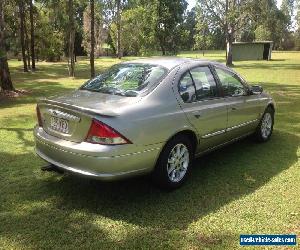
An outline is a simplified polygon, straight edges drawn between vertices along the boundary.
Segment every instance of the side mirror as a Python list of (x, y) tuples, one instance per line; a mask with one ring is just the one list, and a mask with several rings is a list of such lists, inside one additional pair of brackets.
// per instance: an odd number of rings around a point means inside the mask
[(254, 94), (253, 95), (257, 94), (261, 94), (263, 92), (263, 88), (259, 85), (251, 85), (249, 90), (250, 94)]
[(181, 95), (181, 96), (184, 102), (188, 102), (188, 101), (190, 98), (189, 94), (190, 93), (186, 92), (182, 94)]

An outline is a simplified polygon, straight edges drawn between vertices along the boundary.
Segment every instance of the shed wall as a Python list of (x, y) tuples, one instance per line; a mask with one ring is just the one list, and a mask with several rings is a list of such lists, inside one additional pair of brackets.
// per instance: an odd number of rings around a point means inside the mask
[(234, 61), (245, 60), (263, 60), (264, 44), (258, 44), (252, 43), (254, 44), (233, 44), (233, 50), (232, 48), (233, 55), (233, 59)]

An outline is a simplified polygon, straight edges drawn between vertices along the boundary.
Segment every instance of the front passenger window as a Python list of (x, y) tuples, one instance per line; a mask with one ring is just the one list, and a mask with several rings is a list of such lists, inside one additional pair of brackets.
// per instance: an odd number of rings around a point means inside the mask
[(232, 73), (228, 71), (218, 68), (216, 68), (216, 71), (219, 78), (224, 92), (224, 96), (242, 96), (246, 94), (246, 91), (244, 86), (238, 78)]
[(181, 97), (184, 102), (189, 103), (193, 102), (196, 100), (196, 96), (194, 84), (189, 72), (186, 72), (182, 77), (179, 83), (179, 86), (178, 86)]

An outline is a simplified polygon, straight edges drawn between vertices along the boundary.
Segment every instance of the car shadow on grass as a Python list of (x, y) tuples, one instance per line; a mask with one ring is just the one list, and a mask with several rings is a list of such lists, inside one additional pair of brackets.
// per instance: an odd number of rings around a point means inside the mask
[[(152, 186), (146, 178), (141, 178), (115, 183), (103, 183), (95, 181), (82, 182), (78, 179), (72, 179), (62, 178), (61, 183), (67, 187), (74, 181), (81, 187), (70, 190), (67, 196), (62, 195), (62, 203), (70, 199), (69, 195), (79, 203), (83, 201), (90, 212), (116, 220), (120, 220), (137, 225), (163, 228), (168, 230), (177, 229), (186, 229), (190, 223), (241, 197), (251, 193), (267, 183), (270, 179), (289, 167), (298, 160), (296, 153), (300, 138), (277, 131), (269, 143), (265, 144), (256, 144), (249, 138), (195, 160), (191, 177), (182, 188), (172, 192), (164, 192)], [(90, 203), (90, 199), (95, 202)]]
[[(33, 152), (21, 155), (7, 154), (1, 154), (0, 160), (8, 162), (2, 166), (0, 177), (1, 184), (0, 211), (7, 211), (8, 217), (2, 212), (0, 230), (1, 234), (8, 239), (24, 238), (30, 247), (44, 248), (49, 242), (55, 246), (70, 246), (78, 241), (85, 246), (114, 246), (131, 247), (133, 243), (142, 246), (149, 244), (152, 248), (162, 243), (155, 239), (163, 240), (178, 234), (178, 237), (185, 237), (184, 233), (190, 224), (232, 202), (254, 192), (269, 182), (271, 178), (279, 174), (297, 162), (297, 151), (300, 140), (297, 136), (284, 132), (276, 130), (269, 142), (262, 144), (255, 143), (249, 138), (204, 156), (195, 160), (191, 177), (183, 187), (172, 192), (162, 191), (152, 185), (146, 177), (142, 177), (118, 182), (106, 183), (68, 175), (60, 176), (54, 173), (41, 173), (38, 168), (46, 163), (33, 157)], [(121, 240), (112, 239), (113, 232), (100, 220), (118, 222), (132, 227), (139, 226), (144, 230), (129, 230)], [(206, 242), (214, 241), (216, 245), (223, 244), (216, 239), (205, 239)], [(228, 235), (229, 239), (237, 236)], [(82, 242), (84, 238), (90, 243)], [(179, 246), (184, 243), (178, 242)]]

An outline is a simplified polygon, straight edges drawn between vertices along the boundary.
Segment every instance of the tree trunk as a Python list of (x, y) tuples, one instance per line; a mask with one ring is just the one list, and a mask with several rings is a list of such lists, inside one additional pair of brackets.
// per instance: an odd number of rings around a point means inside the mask
[(69, 76), (75, 77), (75, 63), (74, 50), (75, 32), (74, 14), (73, 7), (73, 0), (69, 0), (68, 2), (68, 6), (69, 24), (69, 39), (68, 58), (68, 62)]
[(91, 73), (91, 77), (92, 79), (95, 75), (94, 59), (95, 41), (94, 26), (95, 28), (94, 17), (94, 0), (90, 0), (90, 4), (91, 18), (91, 24), (90, 22), (91, 28), (91, 44), (90, 61)]
[(5, 2), (1, 0), (0, 3), (0, 85), (2, 90), (7, 91), (14, 91), (14, 88), (11, 80), (9, 68), (8, 66), (4, 42), (4, 37), (5, 39), (4, 32), (4, 25), (5, 27), (4, 17), (3, 2)]
[(226, 24), (225, 22), (226, 42), (226, 65), (228, 66), (232, 66), (233, 64), (232, 51), (233, 33), (233, 26), (228, 18), (229, 14), (229, 11), (234, 9), (235, 7), (235, 1), (232, 1), (232, 6), (230, 6), (229, 0), (226, 0), (225, 10)]
[(161, 44), (162, 55), (165, 56), (166, 55), (166, 51), (164, 46)]
[(30, 56), (29, 43), (29, 39), (27, 30), (26, 19), (26, 9), (24, 12), (24, 17), (25, 17), (24, 21), (24, 25), (25, 39), (25, 48), (27, 63), (29, 70), (31, 66), (29, 65), (31, 64), (30, 61)]
[(26, 62), (25, 45), (25, 41), (24, 37), (25, 29), (24, 30), (25, 25), (24, 21), (25, 19), (24, 6), (24, 2), (21, 0), (18, 1), (19, 5), (19, 9), (20, 23), (20, 39), (22, 54), (22, 58), (23, 62), (24, 72), (28, 72), (27, 62)]
[(12, 83), (10, 75), (9, 67), (8, 66), (7, 57), (5, 56), (1, 56), (0, 59), (0, 77), (1, 89), (4, 91), (13, 91), (15, 90)]
[(163, 56), (166, 55), (166, 50), (164, 44), (165, 46), (165, 41), (164, 43), (165, 40), (161, 37), (159, 37), (159, 44), (161, 48), (162, 54)]
[(120, 60), (122, 56), (121, 45), (121, 15), (120, 10), (121, 0), (117, 0), (117, 55)]
[[(227, 38), (228, 36), (227, 41), (227, 47), (226, 49), (227, 53), (226, 64), (227, 66), (231, 66), (233, 65), (232, 50), (233, 35), (231, 30), (228, 33)], [(231, 28), (231, 27), (229, 28), (230, 30)]]
[(31, 41), (30, 39), (31, 43), (31, 54), (32, 66), (32, 70), (35, 70), (35, 50), (34, 45), (35, 47), (34, 40), (34, 22), (33, 18), (34, 20), (33, 11), (33, 5), (32, 0), (29, 0), (30, 8), (30, 25)]

